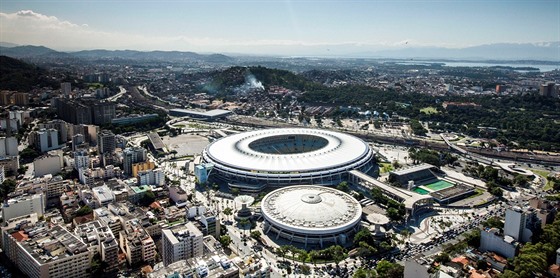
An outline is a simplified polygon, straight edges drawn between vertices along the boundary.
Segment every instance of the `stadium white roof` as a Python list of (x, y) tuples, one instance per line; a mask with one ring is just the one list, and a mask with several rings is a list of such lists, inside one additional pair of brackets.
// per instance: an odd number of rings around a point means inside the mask
[[(315, 129), (295, 128), (283, 128), (279, 129), (267, 129), (235, 134), (218, 140), (209, 145), (206, 150), (207, 155), (215, 162), (235, 168), (254, 172), (275, 173), (281, 172), (292, 173), (331, 169), (350, 164), (368, 155), (370, 151), (369, 147), (365, 142), (358, 138), (350, 135), (332, 131)], [(314, 150), (305, 152), (286, 154), (278, 154), (261, 152), (249, 145), (258, 140), (266, 142), (267, 136), (272, 140), (279, 136), (297, 136), (299, 135), (316, 137), (326, 144)]]
[(362, 210), (359, 202), (349, 195), (336, 189), (322, 186), (316, 186), (298, 185), (280, 188), (270, 193), (263, 198), (261, 205), (263, 216), (274, 225), (293, 232), (316, 235), (327, 234), (332, 234), (347, 230), (356, 224), (361, 221)]

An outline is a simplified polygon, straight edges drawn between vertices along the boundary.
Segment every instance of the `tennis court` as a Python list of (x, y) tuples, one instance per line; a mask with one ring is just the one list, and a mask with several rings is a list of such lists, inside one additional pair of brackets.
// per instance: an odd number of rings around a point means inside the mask
[(438, 191), (444, 189), (454, 186), (454, 184), (444, 180), (437, 180), (439, 181), (428, 184), (424, 185), (423, 186), (429, 189), (434, 191)]

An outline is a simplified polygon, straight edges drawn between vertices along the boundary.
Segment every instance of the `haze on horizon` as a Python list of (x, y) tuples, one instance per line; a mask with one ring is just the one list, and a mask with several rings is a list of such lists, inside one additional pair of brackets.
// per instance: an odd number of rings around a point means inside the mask
[(311, 53), (322, 55), (331, 53), (346, 54), (368, 51), (399, 49), (410, 47), (438, 47), (457, 48), (496, 43), (543, 43), (560, 41), (560, 0), (515, 1), (499, 0), (484, 1), (480, 0), (420, 1), (413, 0), (377, 1), (352, 0), (348, 1), (314, 0), (295, 1), (253, 0), (214, 1), (184, 0), (153, 1), (135, 0), (108, 1), (104, 0), (58, 0), (26, 1), (2, 0), (0, 7), (0, 41), (24, 45), (43, 45), (57, 50), (68, 51), (93, 49), (176, 50), (183, 51), (257, 54), (304, 55)]

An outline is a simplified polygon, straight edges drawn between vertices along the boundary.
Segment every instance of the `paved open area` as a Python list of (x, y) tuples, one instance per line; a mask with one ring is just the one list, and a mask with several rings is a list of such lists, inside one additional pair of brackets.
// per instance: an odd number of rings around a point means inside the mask
[(177, 152), (177, 156), (184, 156), (189, 155), (200, 154), (207, 145), (208, 145), (209, 141), (206, 137), (200, 135), (192, 134), (183, 134), (173, 137), (167, 136), (161, 137), (164, 143), (170, 151), (175, 149)]

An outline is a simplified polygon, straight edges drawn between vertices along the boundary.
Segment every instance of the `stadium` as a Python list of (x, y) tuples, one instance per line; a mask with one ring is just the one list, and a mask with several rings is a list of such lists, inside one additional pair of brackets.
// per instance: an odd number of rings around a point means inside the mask
[(322, 186), (302, 185), (284, 187), (273, 191), (264, 197), (261, 204), (261, 209), (264, 220), (263, 232), (276, 234), (276, 238), (280, 237), (291, 242), (302, 243), (306, 246), (321, 246), (332, 243), (337, 244), (345, 244), (347, 239), (359, 228), (362, 212), (360, 203), (348, 194), (332, 188)]
[(229, 183), (230, 187), (239, 188), (245, 191), (258, 191), (265, 186), (282, 186), (300, 184), (331, 185), (337, 184), (346, 178), (349, 171), (356, 169), (366, 173), (373, 168), (373, 152), (363, 140), (350, 135), (332, 131), (315, 129), (295, 128), (283, 128), (252, 131), (231, 135), (215, 141), (206, 147), (203, 153), (203, 160), (211, 166), (211, 175)]

